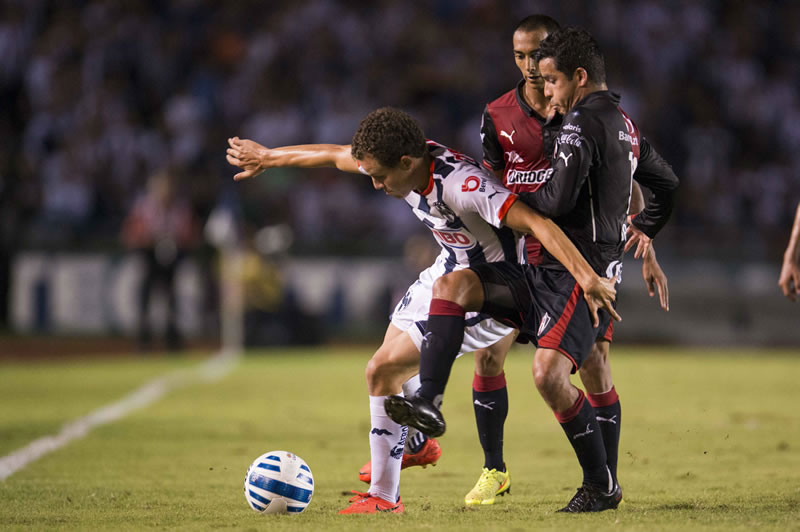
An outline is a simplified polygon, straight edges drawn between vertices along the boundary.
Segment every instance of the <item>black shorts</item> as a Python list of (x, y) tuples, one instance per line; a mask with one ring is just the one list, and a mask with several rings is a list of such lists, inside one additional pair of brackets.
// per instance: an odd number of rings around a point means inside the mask
[(573, 373), (579, 369), (588, 356), (594, 343), (600, 339), (611, 341), (613, 329), (611, 317), (604, 309), (599, 311), (600, 324), (597, 328), (592, 327), (590, 312), (583, 296), (583, 291), (569, 272), (505, 262), (483, 264), (471, 267), (482, 282), (484, 293), (484, 302), (481, 312), (486, 313), (495, 319), (520, 330), (518, 341), (530, 341), (538, 347), (558, 350), (573, 362)]

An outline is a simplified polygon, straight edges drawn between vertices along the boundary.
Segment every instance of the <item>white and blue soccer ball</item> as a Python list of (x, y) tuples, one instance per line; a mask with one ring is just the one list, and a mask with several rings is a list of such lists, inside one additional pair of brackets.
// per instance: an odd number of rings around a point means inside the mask
[(314, 489), (313, 473), (303, 459), (291, 453), (284, 451), (272, 451), (259, 456), (249, 467), (244, 483), (244, 491), (247, 502), (254, 511), (261, 513), (299, 513), (306, 509), (312, 498)]

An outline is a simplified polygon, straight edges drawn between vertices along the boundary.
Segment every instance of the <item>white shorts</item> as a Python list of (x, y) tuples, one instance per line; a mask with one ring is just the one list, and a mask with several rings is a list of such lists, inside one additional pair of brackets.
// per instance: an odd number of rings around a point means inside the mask
[[(419, 351), (428, 317), (432, 293), (433, 282), (441, 275), (436, 275), (432, 270), (436, 270), (435, 265), (423, 271), (417, 281), (412, 284), (402, 299), (396, 306), (390, 318), (392, 325), (407, 332)], [(491, 346), (515, 330), (485, 315), (475, 312), (468, 312), (465, 316), (466, 325), (464, 333), (464, 340), (459, 351), (459, 355)]]

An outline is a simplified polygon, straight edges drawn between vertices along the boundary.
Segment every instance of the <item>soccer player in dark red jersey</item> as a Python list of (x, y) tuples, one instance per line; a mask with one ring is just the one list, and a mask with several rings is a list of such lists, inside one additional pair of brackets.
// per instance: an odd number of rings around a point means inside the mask
[[(521, 266), (505, 262), (485, 264), (442, 276), (434, 285), (433, 296), (421, 352), (420, 374), (422, 386), (418, 397), (408, 399), (391, 395), (384, 405), (389, 416), (397, 422), (412, 425), (434, 436), (444, 433), (445, 425), (439, 407), (460, 340), (465, 311), (481, 311), (520, 330), (520, 336), (537, 343), (532, 373), (536, 387), (557, 418), (575, 452), (583, 472), (583, 484), (562, 511), (573, 513), (615, 509), (623, 497), (620, 487), (611, 473), (597, 413), (580, 389), (571, 384), (569, 377), (588, 359), (593, 344), (607, 333), (611, 317), (605, 314), (599, 324), (592, 324), (574, 280), (545, 250), (540, 266)], [(632, 121), (619, 106), (619, 96), (607, 91), (604, 59), (595, 40), (585, 30), (564, 27), (542, 41), (536, 56), (546, 95), (555, 110), (565, 114), (554, 149), (553, 176), (536, 193), (523, 193), (519, 196), (536, 209), (554, 218), (598, 273), (617, 278), (624, 251), (636, 246), (635, 258), (648, 254), (651, 241), (670, 217), (678, 180), (667, 163), (651, 148)], [(627, 226), (633, 176), (653, 192), (653, 199), (631, 224)]]
[[(483, 151), (483, 164), (516, 193), (534, 192), (550, 179), (553, 173), (549, 159), (562, 122), (562, 116), (551, 108), (549, 99), (544, 93), (544, 81), (539, 73), (535, 54), (542, 40), (561, 26), (547, 15), (531, 15), (522, 20), (515, 29), (512, 40), (514, 59), (523, 77), (516, 87), (488, 104), (483, 113), (481, 132)], [(506, 352), (482, 350), (475, 352), (475, 373), (473, 381), (474, 408), (479, 437), (485, 456), (484, 466), (479, 480), (465, 498), (466, 505), (492, 505), (496, 497), (509, 490), (511, 482), (503, 457), (503, 429), (508, 410), (508, 398), (503, 366)], [(613, 330), (609, 329), (601, 340), (596, 342), (589, 357), (581, 367), (580, 374), (588, 399), (597, 411), (607, 452), (609, 469), (616, 480), (617, 461), (621, 420), (620, 404), (611, 376), (608, 353)], [(667, 280), (655, 258), (653, 249), (643, 260), (643, 275), (651, 297), (658, 291), (663, 309), (668, 310), (668, 295)], [(529, 234), (526, 240), (529, 264), (541, 262), (541, 244)], [(644, 202), (638, 184), (634, 183), (631, 213), (640, 213)]]

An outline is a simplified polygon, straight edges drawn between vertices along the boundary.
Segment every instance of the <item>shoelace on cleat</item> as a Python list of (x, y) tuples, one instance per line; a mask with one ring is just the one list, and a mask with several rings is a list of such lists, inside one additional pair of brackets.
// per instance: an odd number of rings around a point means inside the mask
[(490, 470), (484, 469), (483, 473), (479, 479), (478, 484), (479, 489), (490, 488), (494, 489), (493, 485), (496, 481)]

